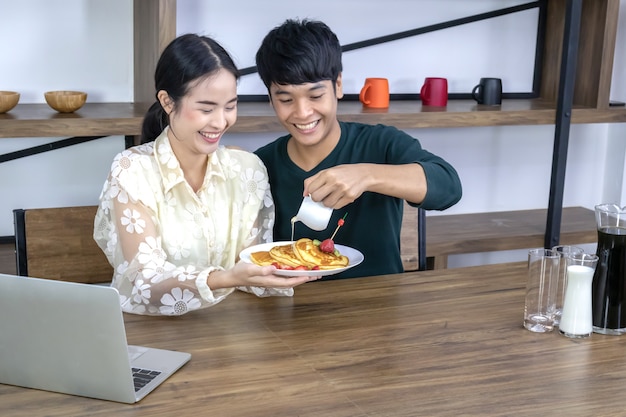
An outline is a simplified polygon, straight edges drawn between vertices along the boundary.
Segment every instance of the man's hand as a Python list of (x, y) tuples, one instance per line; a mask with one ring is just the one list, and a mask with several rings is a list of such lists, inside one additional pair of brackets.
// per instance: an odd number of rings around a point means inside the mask
[(314, 201), (322, 202), (326, 206), (335, 209), (339, 209), (351, 203), (359, 197), (367, 189), (371, 176), (367, 167), (371, 164), (348, 164), (337, 166), (321, 171), (313, 176), (308, 178), (304, 182), (304, 195), (310, 195)]
[(417, 163), (398, 165), (392, 165), (368, 163), (339, 165), (322, 171), (304, 180), (304, 195), (310, 195), (314, 201), (321, 201), (325, 205), (334, 209), (339, 209), (353, 202), (365, 192), (373, 192), (406, 200), (415, 203), (421, 203), (426, 196), (427, 188), (425, 173), (421, 165)]

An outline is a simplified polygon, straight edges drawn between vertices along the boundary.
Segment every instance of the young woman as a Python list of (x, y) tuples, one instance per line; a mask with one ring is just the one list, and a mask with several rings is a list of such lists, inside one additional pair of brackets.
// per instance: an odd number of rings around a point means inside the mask
[(237, 262), (240, 251), (248, 246), (272, 240), (274, 208), (265, 167), (254, 153), (220, 147), (221, 136), (236, 122), (238, 71), (229, 54), (215, 41), (207, 37), (188, 34), (176, 38), (162, 53), (155, 72), (156, 101), (147, 112), (142, 126), (142, 144), (123, 151), (115, 157), (100, 198), (100, 204), (95, 220), (94, 238), (114, 268), (112, 283), (119, 291), (123, 310), (130, 313), (160, 315), (177, 315), (219, 303), (236, 288), (261, 296), (293, 294), (293, 287), (316, 278), (304, 277), (287, 278), (274, 275), (274, 267)]

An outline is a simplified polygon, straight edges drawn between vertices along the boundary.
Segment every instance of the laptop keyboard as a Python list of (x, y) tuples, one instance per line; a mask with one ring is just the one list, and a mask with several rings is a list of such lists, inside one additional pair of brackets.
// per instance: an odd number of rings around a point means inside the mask
[(136, 368), (132, 368), (134, 384), (135, 392), (139, 391), (142, 388), (162, 372), (145, 369)]

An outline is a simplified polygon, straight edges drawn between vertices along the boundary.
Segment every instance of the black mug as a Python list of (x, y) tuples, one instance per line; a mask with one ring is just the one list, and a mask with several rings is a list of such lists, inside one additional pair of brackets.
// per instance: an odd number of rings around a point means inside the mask
[(481, 78), (479, 84), (474, 87), (472, 91), (472, 96), (479, 104), (488, 105), (500, 105), (502, 98), (502, 81), (498, 78)]

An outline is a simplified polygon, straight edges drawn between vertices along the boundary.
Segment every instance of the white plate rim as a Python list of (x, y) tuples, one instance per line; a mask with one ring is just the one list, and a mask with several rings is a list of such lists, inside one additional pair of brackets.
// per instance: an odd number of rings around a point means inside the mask
[[(343, 245), (335, 244), (336, 249), (343, 255), (349, 258), (349, 265), (346, 267), (328, 270), (283, 270), (277, 269), (275, 273), (276, 275), (285, 276), (322, 276), (335, 275), (358, 265), (364, 261), (364, 255), (356, 249)], [(250, 256), (250, 253), (260, 251), (267, 251), (275, 246), (291, 244), (294, 242), (292, 241), (279, 241), (275, 242), (271, 242), (255, 245), (242, 250), (239, 255), (240, 260), (247, 263), (252, 263)]]

